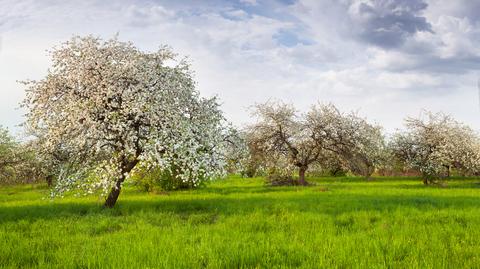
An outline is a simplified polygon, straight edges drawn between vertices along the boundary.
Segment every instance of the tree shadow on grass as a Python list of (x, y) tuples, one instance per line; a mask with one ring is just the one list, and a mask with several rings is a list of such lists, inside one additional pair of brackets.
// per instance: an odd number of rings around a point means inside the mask
[(446, 188), (453, 189), (476, 189), (480, 188), (480, 182), (467, 182), (469, 183), (455, 184), (451, 184), (447, 183)]
[[(355, 183), (365, 184), (366, 188), (384, 188), (387, 186), (391, 188), (410, 189), (424, 189), (425, 187), (438, 188), (443, 188), (439, 186), (425, 186), (420, 177), (373, 177), (372, 180), (367, 180), (363, 177), (313, 177), (308, 179), (310, 186), (270, 186), (264, 183), (260, 178), (256, 185), (242, 185), (241, 183), (237, 185), (222, 185), (221, 180), (209, 186), (192, 191), (185, 191), (185, 194), (199, 193), (224, 195), (237, 194), (256, 194), (288, 192), (297, 192), (305, 189), (316, 188), (347, 189), (359, 188), (358, 184), (348, 184)], [(449, 185), (447, 184), (446, 188), (464, 188), (464, 189), (480, 187), (477, 183), (472, 183), (475, 178), (458, 178), (454, 177), (448, 180), (454, 184)], [(405, 184), (407, 183), (414, 183), (412, 184)]]
[(389, 176), (373, 176), (368, 179), (362, 176), (341, 176), (337, 177), (312, 177), (308, 179), (312, 181), (319, 183), (365, 183), (386, 182), (407, 182), (405, 181), (412, 182), (421, 182), (421, 178), (414, 176), (395, 177)]
[(217, 194), (219, 195), (242, 194), (260, 194), (288, 192), (296, 192), (320, 186), (320, 183), (315, 185), (303, 186), (270, 186), (266, 185), (252, 186), (229, 186), (225, 188), (221, 187), (212, 187), (200, 189), (196, 190), (195, 193)]
[(435, 196), (415, 195), (343, 194), (331, 195), (320, 193), (302, 193), (298, 195), (278, 196), (258, 196), (240, 197), (214, 196), (206, 198), (193, 196), (189, 199), (178, 199), (167, 197), (153, 198), (149, 200), (135, 199), (135, 197), (121, 197), (114, 209), (105, 209), (97, 202), (85, 202), (81, 203), (69, 202), (57, 202), (33, 205), (5, 206), (0, 205), (0, 223), (24, 221), (33, 221), (41, 219), (50, 219), (54, 218), (74, 220), (89, 216), (120, 217), (133, 216), (139, 212), (155, 214), (160, 213), (166, 213), (181, 216), (186, 216), (194, 214), (208, 214), (213, 213), (224, 216), (235, 215), (246, 215), (256, 212), (261, 212), (267, 215), (287, 211), (291, 213), (308, 213), (323, 214), (335, 216), (356, 211), (374, 211), (382, 213), (391, 212), (401, 209), (432, 210), (480, 208), (480, 199), (475, 197), (463, 196), (439, 197)]
[(402, 189), (479, 189), (480, 187), (480, 182), (475, 182), (469, 181), (465, 182), (453, 181), (443, 181), (445, 182), (441, 182), (438, 184), (431, 184), (427, 185), (423, 184), (400, 184), (396, 186), (395, 187), (395, 188)]

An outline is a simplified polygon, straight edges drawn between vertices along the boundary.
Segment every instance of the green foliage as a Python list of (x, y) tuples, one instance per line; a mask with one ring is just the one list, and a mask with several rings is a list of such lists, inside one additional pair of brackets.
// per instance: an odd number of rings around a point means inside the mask
[(42, 199), (50, 192), (42, 186), (0, 187), (0, 268), (477, 268), (480, 257), (480, 207), (478, 179), (449, 181), (447, 187), (423, 186), (418, 178), (376, 178), (370, 183), (361, 178), (309, 178), (309, 182), (317, 182), (313, 187), (265, 187), (262, 178), (248, 179), (238, 177), (215, 182), (201, 189), (154, 194), (143, 193), (134, 188), (125, 187), (117, 208), (106, 210), (101, 208), (98, 195), (79, 198), (69, 197), (53, 201)]
[(140, 187), (141, 190), (146, 192), (150, 192), (152, 191), (159, 185), (158, 182), (161, 172), (159, 169), (150, 169), (152, 170), (148, 171), (145, 169), (140, 169), (138, 170), (137, 170), (131, 175), (130, 180), (135, 186)]
[(341, 168), (335, 169), (329, 168), (331, 169), (321, 169), (317, 170), (313, 169), (310, 171), (308, 173), (309, 176), (322, 177), (343, 177), (347, 176), (348, 172), (347, 170)]
[(154, 167), (149, 169), (145, 167), (141, 167), (135, 171), (130, 180), (132, 181), (134, 185), (139, 186), (143, 191), (150, 192), (158, 189), (167, 191), (185, 189), (191, 189), (203, 186), (208, 179), (205, 175), (201, 174), (194, 180), (190, 180), (180, 179), (178, 171), (180, 167), (174, 167), (171, 169), (162, 169), (158, 167)]
[(292, 175), (282, 174), (278, 174), (274, 173), (266, 176), (265, 181), (266, 179), (266, 184), (270, 185), (271, 186), (291, 186), (298, 185), (298, 181), (294, 179)]
[(348, 170), (341, 162), (337, 161), (327, 160), (327, 161), (321, 164), (315, 164), (310, 167), (308, 171), (308, 175), (310, 176), (317, 177), (343, 177), (347, 175), (348, 174)]

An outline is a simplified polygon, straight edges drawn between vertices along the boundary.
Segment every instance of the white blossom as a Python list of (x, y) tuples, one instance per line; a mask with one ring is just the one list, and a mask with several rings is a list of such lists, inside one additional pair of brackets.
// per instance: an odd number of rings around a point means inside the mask
[(24, 104), (28, 111), (27, 127), (35, 134), (41, 134), (44, 151), (52, 152), (59, 147), (70, 154), (68, 169), (63, 169), (54, 193), (60, 194), (73, 189), (84, 189), (87, 193), (100, 188), (108, 195), (106, 206), (113, 206), (119, 193), (122, 184), (140, 161), (144, 165), (160, 166), (164, 169), (171, 169), (173, 164), (181, 168), (176, 171), (181, 179), (196, 182), (199, 177), (211, 177), (222, 172), (223, 161), (220, 152), (224, 120), (216, 98), (207, 99), (201, 98), (196, 90), (188, 62), (184, 59), (180, 59), (167, 47), (162, 47), (156, 52), (148, 53), (140, 51), (130, 43), (119, 42), (116, 38), (105, 41), (90, 36), (74, 38), (51, 52), (53, 65), (45, 79), (25, 82), (28, 87)]
[(281, 103), (265, 103), (257, 106), (256, 115), (260, 116), (257, 123), (249, 127), (250, 138), (254, 148), (263, 153), (267, 166), (284, 169), (286, 174), (291, 173), (294, 167), (298, 167), (300, 183), (305, 184), (305, 173), (311, 164), (331, 164), (333, 159), (342, 161), (346, 167), (355, 173), (359, 173), (369, 177), (382, 160), (384, 149), (384, 139), (380, 127), (369, 123), (354, 113), (344, 114), (330, 104), (318, 104), (312, 107), (307, 114), (299, 115), (293, 106)]
[(407, 118), (406, 123), (407, 131), (395, 133), (390, 146), (395, 156), (406, 164), (410, 168), (416, 169), (421, 172), (424, 178), (424, 183), (427, 184), (441, 178), (449, 176), (451, 168), (454, 168), (465, 173), (477, 173), (480, 168), (480, 142), (477, 135), (467, 126), (456, 121), (449, 116), (441, 113), (424, 112), (424, 118)]

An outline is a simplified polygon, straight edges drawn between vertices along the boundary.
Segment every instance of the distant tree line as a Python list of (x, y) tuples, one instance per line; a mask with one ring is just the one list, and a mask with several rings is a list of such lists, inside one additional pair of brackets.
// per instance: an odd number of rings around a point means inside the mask
[[(373, 173), (381, 175), (404, 174), (415, 174), (422, 177), (424, 184), (432, 184), (441, 179), (447, 178), (453, 173), (463, 176), (480, 174), (480, 136), (466, 125), (458, 122), (448, 115), (425, 111), (420, 118), (406, 118), (405, 129), (397, 132), (392, 136), (387, 138), (382, 132), (381, 126), (370, 123), (353, 112), (343, 114), (332, 104), (314, 104), (307, 113), (299, 114), (292, 105), (279, 102), (268, 102), (256, 106), (254, 113), (257, 117), (257, 121), (246, 128), (240, 137), (242, 142), (236, 143), (247, 149), (235, 151), (244, 155), (232, 157), (236, 162), (235, 171), (247, 176), (263, 175), (267, 177), (274, 184), (291, 184), (306, 185), (305, 176), (307, 171), (329, 175), (343, 175), (347, 173), (364, 176), (368, 180)], [(292, 176), (296, 170), (298, 174), (297, 179)]]

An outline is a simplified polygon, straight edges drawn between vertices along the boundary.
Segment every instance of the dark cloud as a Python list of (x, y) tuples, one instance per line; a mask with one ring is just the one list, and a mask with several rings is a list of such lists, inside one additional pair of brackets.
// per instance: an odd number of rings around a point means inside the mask
[[(480, 56), (476, 55), (472, 55), (463, 57), (457, 57), (443, 58), (430, 54), (420, 56), (416, 54), (414, 55), (403, 53), (397, 56), (399, 57), (393, 59), (383, 67), (386, 70), (396, 72), (411, 72), (435, 74), (463, 74), (473, 70), (480, 70)], [(402, 59), (408, 59), (408, 63), (402, 63)]]
[(459, 57), (444, 59), (437, 57), (424, 58), (416, 67), (417, 70), (424, 70), (428, 72), (440, 73), (461, 74), (474, 70), (480, 70), (480, 56), (472, 55), (473, 56), (461, 58)]
[(358, 32), (358, 36), (365, 42), (387, 49), (399, 47), (404, 43), (407, 38), (418, 32), (427, 31), (432, 33), (432, 27), (425, 17), (421, 17), (421, 12), (426, 9), (428, 5), (421, 0), (375, 0), (369, 3), (360, 3), (351, 8), (352, 13), (352, 17)]

